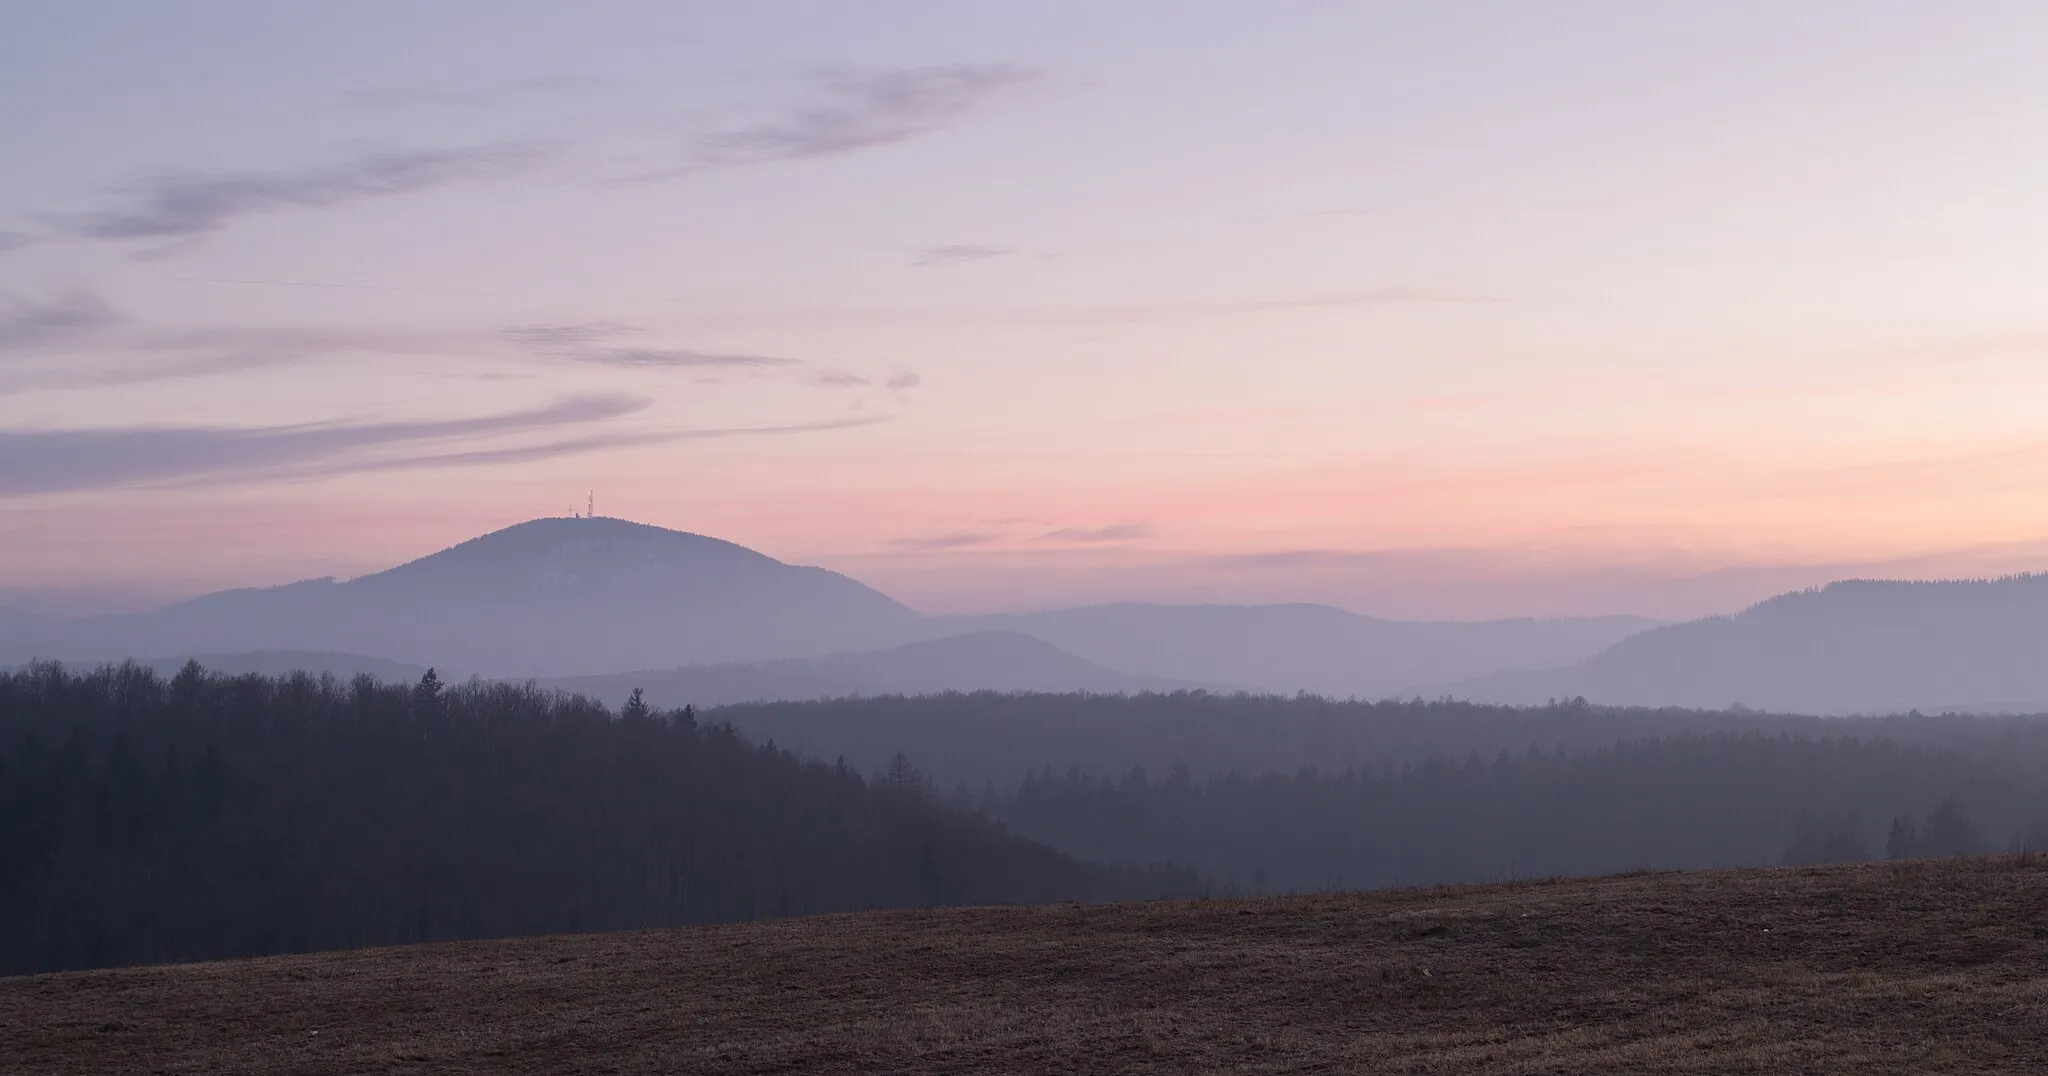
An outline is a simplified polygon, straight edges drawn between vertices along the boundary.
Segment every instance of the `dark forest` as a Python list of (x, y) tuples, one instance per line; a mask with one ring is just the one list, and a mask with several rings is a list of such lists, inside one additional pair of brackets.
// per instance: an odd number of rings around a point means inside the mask
[(76, 671), (42, 663), (0, 678), (0, 973), (184, 960), (428, 941), (717, 922), (879, 907), (1151, 898), (1361, 888), (1679, 868), (1929, 857), (2048, 846), (2048, 725), (2032, 719), (1918, 716), (1852, 721), (1732, 712), (1608, 709), (1574, 701), (1528, 710), (1444, 702), (1369, 703), (1192, 693), (1129, 696), (972, 694), (669, 711), (630, 701), (620, 709), (525, 684), (213, 675), (192, 665), (168, 679), (135, 664)]
[(215, 958), (426, 941), (686, 924), (890, 906), (1189, 896), (1196, 885), (1183, 871), (1117, 872), (1091, 867), (933, 802), (909, 771), (881, 780), (749, 742), (724, 725), (698, 723), (690, 711), (608, 710), (587, 700), (498, 683), (394, 685), (307, 677), (213, 677), (192, 666), (167, 681), (133, 664), (77, 674), (47, 663), (0, 676), (0, 973)]

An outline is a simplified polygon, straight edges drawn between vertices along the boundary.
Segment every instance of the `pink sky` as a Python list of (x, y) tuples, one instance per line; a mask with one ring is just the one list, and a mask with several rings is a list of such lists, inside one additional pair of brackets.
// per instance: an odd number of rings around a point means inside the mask
[(110, 602), (377, 569), (527, 517), (565, 512), (595, 487), (602, 512), (724, 537), (790, 560), (837, 567), (928, 611), (1028, 608), (1096, 600), (1320, 600), (1382, 615), (1702, 614), (1843, 574), (1985, 574), (2048, 567), (2048, 82), (2036, 55), (2048, 18), (2037, 4), (1731, 4), (1690, 11), (1617, 3), (1552, 6), (1057, 4), (1024, 9), (907, 4), (434, 8), (397, 27), (342, 6), (290, 21), (212, 5), (34, 12), (0, 47), (0, 318), (0, 605)]

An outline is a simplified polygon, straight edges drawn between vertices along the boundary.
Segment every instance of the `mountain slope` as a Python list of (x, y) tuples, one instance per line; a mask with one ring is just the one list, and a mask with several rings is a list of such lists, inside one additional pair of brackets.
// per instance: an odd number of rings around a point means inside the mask
[(1451, 693), (1481, 701), (1522, 702), (1580, 695), (1599, 703), (1715, 707), (1737, 702), (1762, 709), (1817, 713), (1968, 709), (2038, 709), (2048, 698), (2048, 573), (1986, 581), (1912, 582), (1856, 580), (1778, 596), (1737, 615), (1662, 627), (1622, 641), (1587, 661), (1566, 668), (1482, 678), (1450, 687)]
[(790, 565), (729, 542), (615, 519), (546, 518), (518, 524), (385, 571), (344, 582), (313, 580), (279, 587), (220, 592), (139, 616), (101, 617), (50, 626), (34, 655), (111, 660), (138, 654), (243, 651), (281, 648), (365, 654), (414, 663), (456, 666), (488, 675), (537, 676), (821, 654), (913, 638), (921, 618), (893, 600), (836, 572)]
[(550, 678), (543, 686), (589, 695), (616, 706), (636, 687), (642, 689), (649, 704), (668, 708), (689, 704), (701, 707), (756, 701), (799, 700), (852, 696), (918, 695), (985, 690), (1001, 691), (1126, 693), (1194, 686), (1158, 678), (1125, 674), (1081, 659), (1039, 639), (1015, 632), (985, 631), (925, 640), (883, 650), (745, 664), (697, 666), (602, 676)]
[(950, 630), (1011, 630), (1034, 636), (1089, 661), (1128, 672), (1187, 681), (1219, 681), (1282, 694), (1303, 691), (1341, 697), (1379, 698), (1503, 670), (1543, 668), (1580, 660), (1659, 622), (1639, 617), (1520, 619), (1471, 622), (1390, 621), (1367, 617), (1324, 605), (1169, 605), (1132, 603), (1094, 606), (1040, 613), (947, 618), (934, 622)]

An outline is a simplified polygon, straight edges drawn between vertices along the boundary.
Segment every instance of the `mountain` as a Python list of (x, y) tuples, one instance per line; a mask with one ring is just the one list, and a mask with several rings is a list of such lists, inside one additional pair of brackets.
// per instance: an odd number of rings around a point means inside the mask
[(1173, 605), (1132, 603), (1092, 606), (1050, 612), (936, 619), (933, 627), (943, 630), (1008, 630), (1030, 635), (1092, 662), (1131, 673), (1188, 681), (1219, 681), (1282, 694), (1304, 691), (1338, 697), (1380, 698), (1501, 671), (1559, 666), (1587, 658), (1628, 636), (1659, 625), (1658, 621), (1628, 616), (1450, 622), (1380, 620), (1324, 605)]
[(734, 663), (602, 676), (550, 678), (542, 686), (589, 695), (616, 707), (637, 687), (643, 690), (649, 705), (671, 708), (689, 704), (704, 707), (743, 702), (799, 700), (853, 696), (925, 695), (956, 691), (1136, 693), (1145, 690), (1169, 690), (1197, 685), (1119, 672), (1082, 659), (1038, 639), (1015, 632), (985, 631), (925, 640), (883, 650), (745, 664)]
[(1774, 711), (1834, 713), (1971, 710), (2043, 710), (2048, 699), (2048, 573), (1984, 581), (1914, 582), (1856, 580), (1777, 596), (1736, 615), (1662, 627), (1621, 641), (1604, 652), (1567, 668), (1478, 678), (1449, 688), (1450, 693), (1477, 701), (1526, 702), (1583, 695), (1592, 702), (1615, 704), (1719, 707), (1737, 703)]
[(12, 661), (37, 656), (103, 661), (139, 654), (233, 652), (281, 648), (369, 655), (515, 677), (618, 671), (685, 664), (817, 655), (908, 640), (921, 635), (919, 615), (847, 576), (817, 568), (790, 565), (727, 541), (609, 518), (546, 518), (508, 527), (394, 568), (344, 582), (313, 580), (278, 587), (219, 592), (142, 615), (106, 616), (16, 629)]
[(27, 641), (49, 632), (52, 626), (50, 618), (37, 614), (12, 608), (0, 607), (0, 653), (8, 652), (22, 645)]

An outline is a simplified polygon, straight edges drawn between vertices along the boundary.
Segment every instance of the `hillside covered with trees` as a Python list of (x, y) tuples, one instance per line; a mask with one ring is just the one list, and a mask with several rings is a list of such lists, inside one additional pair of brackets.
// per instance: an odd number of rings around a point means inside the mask
[(1819, 739), (1783, 734), (1717, 733), (1628, 742), (1575, 755), (1538, 751), (1374, 770), (1194, 776), (1185, 766), (1155, 777), (1138, 768), (1112, 779), (1079, 772), (1027, 774), (1007, 796), (989, 789), (979, 808), (1016, 832), (1085, 858), (1169, 860), (1191, 864), (1225, 892), (1297, 892), (1616, 873), (1636, 869), (1706, 868), (1968, 855), (2007, 849), (2048, 850), (2048, 785), (2022, 771), (1952, 751), (1847, 736)]
[(988, 782), (1007, 792), (1027, 771), (1080, 769), (1099, 776), (1118, 777), (1139, 766), (1157, 778), (1184, 764), (1197, 779), (1233, 772), (1246, 775), (1292, 774), (1306, 766), (1328, 773), (1357, 769), (1384, 772), (1434, 761), (1494, 760), (1503, 752), (1518, 756), (1534, 750), (1575, 756), (1628, 741), (1694, 734), (1759, 732), (1812, 738), (1884, 739), (2024, 768), (2048, 781), (2048, 719), (1907, 714), (1880, 718), (1827, 718), (1739, 709), (1707, 710), (1598, 706), (1577, 698), (1524, 707), (1440, 700), (1339, 701), (1312, 695), (1283, 696), (1179, 691), (1130, 695), (972, 693), (732, 705), (710, 712), (757, 741), (771, 740), (811, 758), (844, 758), (864, 772), (878, 771), (901, 751), (948, 789), (964, 781), (977, 795)]
[(844, 766), (805, 760), (678, 711), (629, 705), (617, 713), (585, 699), (502, 684), (381, 684), (369, 679), (208, 675), (193, 665), (167, 680), (136, 664), (79, 672), (46, 663), (0, 676), (0, 973), (215, 958), (412, 942), (685, 924), (876, 907), (1152, 897), (1195, 891), (1187, 873), (1116, 871), (1086, 865), (932, 802), (914, 772), (874, 781)]

